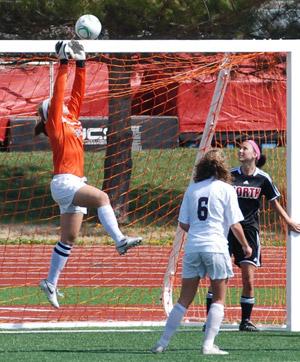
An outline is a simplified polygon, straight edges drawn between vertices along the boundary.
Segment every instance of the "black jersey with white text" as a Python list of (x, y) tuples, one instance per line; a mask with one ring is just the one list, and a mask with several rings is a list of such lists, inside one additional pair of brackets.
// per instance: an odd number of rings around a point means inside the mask
[(237, 194), (239, 205), (245, 219), (241, 223), (244, 228), (254, 227), (259, 232), (259, 212), (262, 196), (265, 196), (268, 201), (273, 200), (281, 196), (278, 190), (267, 173), (257, 168), (251, 176), (243, 174), (240, 167), (231, 170), (231, 174), (233, 177), (233, 185)]

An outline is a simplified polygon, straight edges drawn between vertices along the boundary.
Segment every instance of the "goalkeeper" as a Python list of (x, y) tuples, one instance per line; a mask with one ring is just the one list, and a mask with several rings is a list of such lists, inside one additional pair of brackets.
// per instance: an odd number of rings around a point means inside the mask
[[(59, 308), (57, 285), (60, 274), (65, 266), (71, 253), (72, 247), (79, 233), (84, 215), (89, 207), (96, 208), (99, 220), (105, 229), (115, 242), (117, 251), (121, 255), (126, 253), (128, 249), (141, 244), (142, 237), (127, 237), (120, 231), (116, 217), (110, 203), (108, 195), (99, 189), (87, 184), (84, 174), (83, 129), (79, 117), (85, 89), (85, 54), (83, 46), (75, 39), (68, 43), (61, 41), (56, 43), (56, 52), (60, 61), (58, 72), (54, 87), (53, 97), (42, 102), (38, 109), (40, 119), (35, 128), (35, 136), (43, 133), (48, 136), (53, 154), (54, 176), (51, 182), (51, 193), (54, 200), (60, 207), (60, 222), (61, 232), (60, 239), (55, 246), (52, 254), (48, 276), (40, 282), (40, 286), (46, 295), (49, 301), (55, 308)], [(64, 97), (67, 80), (69, 55), (76, 61), (76, 71), (70, 100), (66, 106), (64, 103)]]

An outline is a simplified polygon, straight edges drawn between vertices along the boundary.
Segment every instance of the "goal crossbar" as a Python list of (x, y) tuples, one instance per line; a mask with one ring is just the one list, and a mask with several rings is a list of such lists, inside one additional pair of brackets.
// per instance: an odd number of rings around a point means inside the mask
[[(160, 53), (189, 52), (193, 53), (200, 52), (259, 52), (295, 52), (299, 51), (300, 40), (81, 40), (86, 52), (91, 53), (107, 52), (108, 53), (133, 53), (137, 52), (146, 53)], [(57, 40), (0, 40), (0, 53), (49, 53), (49, 48), (54, 50)]]

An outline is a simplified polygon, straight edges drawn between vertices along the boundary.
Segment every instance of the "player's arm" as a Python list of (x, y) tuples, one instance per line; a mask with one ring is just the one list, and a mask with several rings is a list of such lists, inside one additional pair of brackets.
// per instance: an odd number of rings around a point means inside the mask
[(190, 209), (189, 211), (188, 189), (187, 189), (184, 195), (182, 203), (180, 208), (178, 220), (179, 222), (179, 226), (186, 232), (188, 232), (190, 227), (189, 219), (189, 215)]
[(300, 224), (291, 219), (287, 213), (281, 205), (278, 200), (278, 198), (280, 195), (279, 191), (273, 183), (270, 177), (267, 177), (264, 183), (263, 188), (263, 193), (267, 198), (270, 201), (271, 205), (279, 216), (285, 221), (289, 229), (289, 230), (300, 233)]
[(85, 81), (86, 77), (85, 60), (86, 58), (83, 46), (82, 44), (75, 40), (72, 40), (69, 44), (69, 49), (71, 57), (76, 60), (76, 70), (70, 100), (68, 104), (68, 110), (74, 117), (77, 120), (80, 114), (80, 111), (85, 91)]
[(236, 238), (239, 242), (241, 245), (246, 258), (250, 257), (252, 253), (252, 249), (249, 245), (245, 236), (244, 233), (243, 229), (240, 223), (239, 222), (232, 225), (231, 226), (231, 230)]
[(277, 199), (275, 199), (270, 201), (272, 206), (280, 217), (285, 221), (289, 229), (290, 230), (295, 232), (300, 233), (300, 224), (295, 222), (294, 220), (290, 218), (290, 217), (281, 205)]
[(190, 227), (190, 225), (185, 223), (179, 222), (179, 226), (186, 232), (188, 232)]
[(60, 134), (62, 127), (62, 116), (63, 110), (64, 96), (66, 85), (67, 80), (68, 66), (67, 61), (61, 61), (55, 83), (53, 93), (53, 97), (51, 98), (51, 102), (49, 108), (48, 120), (46, 124), (46, 129), (49, 136), (55, 133)]
[(49, 136), (52, 134), (61, 134), (64, 97), (67, 79), (68, 69), (67, 43), (63, 41), (56, 42), (55, 50), (60, 63), (57, 76), (55, 81), (53, 93), (50, 104), (48, 114), (48, 120), (46, 124), (46, 129)]

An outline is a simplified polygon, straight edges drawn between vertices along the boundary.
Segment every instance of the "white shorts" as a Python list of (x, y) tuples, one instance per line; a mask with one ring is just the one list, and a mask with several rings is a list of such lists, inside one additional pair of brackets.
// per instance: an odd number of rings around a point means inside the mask
[(60, 174), (54, 176), (50, 184), (51, 194), (53, 199), (59, 206), (61, 214), (70, 213), (80, 213), (87, 214), (87, 208), (73, 205), (72, 203), (76, 192), (85, 185), (86, 177), (81, 178), (77, 176), (70, 174)]
[(183, 261), (183, 265), (182, 278), (193, 278), (197, 277), (204, 278), (207, 274), (210, 279), (215, 280), (222, 279), (226, 279), (234, 276), (232, 268), (231, 258), (230, 257), (228, 252), (228, 254), (208, 252), (196, 252), (194, 253), (190, 253), (184, 254)]

